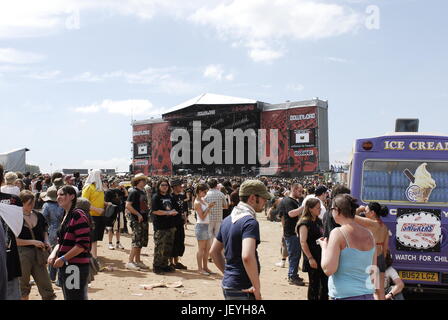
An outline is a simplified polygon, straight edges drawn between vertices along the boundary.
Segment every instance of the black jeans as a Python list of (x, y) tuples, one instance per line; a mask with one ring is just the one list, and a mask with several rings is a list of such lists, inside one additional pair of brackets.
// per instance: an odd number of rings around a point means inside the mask
[(64, 298), (66, 300), (88, 300), (88, 284), (90, 268), (89, 264), (80, 266), (74, 265), (65, 265), (59, 269), (60, 282), (61, 282)]
[(315, 269), (310, 268), (308, 272), (309, 281), (308, 294), (308, 300), (328, 300), (328, 278), (325, 274), (321, 268)]

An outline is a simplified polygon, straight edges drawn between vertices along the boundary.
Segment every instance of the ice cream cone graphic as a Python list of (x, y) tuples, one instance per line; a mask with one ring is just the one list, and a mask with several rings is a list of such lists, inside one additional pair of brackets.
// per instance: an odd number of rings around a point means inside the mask
[(432, 192), (436, 187), (435, 181), (427, 170), (427, 163), (422, 163), (416, 170), (415, 174), (410, 173), (410, 171), (406, 169), (404, 173), (409, 178), (411, 182), (409, 187), (407, 191), (407, 196), (410, 201), (416, 202), (425, 203), (429, 202), (429, 199)]

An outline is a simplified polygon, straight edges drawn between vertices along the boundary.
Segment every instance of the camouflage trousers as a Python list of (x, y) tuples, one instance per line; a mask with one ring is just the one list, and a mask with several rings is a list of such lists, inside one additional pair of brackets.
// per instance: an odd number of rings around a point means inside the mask
[(132, 248), (140, 248), (147, 247), (148, 245), (148, 222), (143, 222), (139, 223), (138, 221), (132, 220), (130, 224), (133, 232), (132, 239)]
[(154, 252), (154, 259), (153, 266), (163, 268), (168, 266), (169, 259), (171, 256), (173, 248), (176, 229), (174, 226), (173, 228), (162, 230), (158, 230), (154, 232), (154, 241), (155, 245)]

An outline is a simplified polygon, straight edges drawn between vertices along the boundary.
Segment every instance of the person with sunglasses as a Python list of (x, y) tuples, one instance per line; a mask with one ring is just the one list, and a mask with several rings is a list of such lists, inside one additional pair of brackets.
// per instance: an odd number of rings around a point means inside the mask
[(257, 248), (260, 243), (260, 228), (256, 216), (256, 212), (261, 212), (264, 208), (267, 201), (272, 199), (273, 195), (269, 193), (265, 185), (260, 180), (246, 180), (241, 186), (239, 190), (240, 201), (229, 216), (223, 222), (217, 236), (214, 240), (210, 251), (213, 261), (218, 268), (224, 275), (222, 282), (223, 295), (226, 300), (262, 300), (260, 278), (259, 276), (261, 268), (258, 256)]

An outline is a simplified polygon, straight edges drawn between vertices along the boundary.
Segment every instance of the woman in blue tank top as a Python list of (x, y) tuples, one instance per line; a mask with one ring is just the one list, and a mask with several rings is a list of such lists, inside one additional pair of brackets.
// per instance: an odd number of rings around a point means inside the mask
[(347, 194), (343, 194), (336, 197), (333, 201), (331, 211), (335, 222), (342, 226), (335, 229), (331, 232), (329, 240), (325, 239), (319, 240), (322, 250), (322, 268), (325, 274), (329, 276), (329, 281), (328, 285), (330, 298), (334, 300), (374, 300), (374, 286), (372, 282), (372, 275), (377, 277), (378, 273), (373, 271), (376, 271), (375, 241), (372, 232), (356, 223), (354, 219), (358, 205), (356, 200)]

